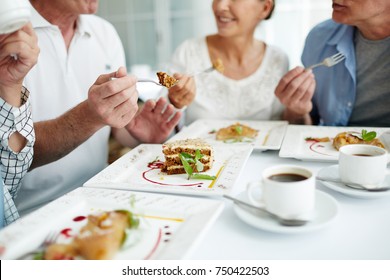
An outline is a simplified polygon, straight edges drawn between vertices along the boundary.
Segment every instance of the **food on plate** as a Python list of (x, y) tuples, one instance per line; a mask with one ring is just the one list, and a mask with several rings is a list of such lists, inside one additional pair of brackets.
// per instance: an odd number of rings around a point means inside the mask
[(323, 138), (316, 137), (318, 138), (314, 137), (308, 137), (304, 139), (307, 141), (322, 142), (331, 142), (331, 139), (328, 137), (321, 137)]
[(372, 131), (373, 132), (367, 132), (367, 131), (363, 129), (361, 133), (357, 132), (342, 132), (336, 135), (336, 136), (333, 140), (333, 145), (336, 150), (339, 150), (339, 148), (345, 145), (352, 144), (365, 144), (377, 146), (383, 148), (385, 148), (382, 142), (377, 138), (374, 137), (376, 137), (376, 133)]
[(116, 210), (87, 216), (87, 224), (82, 227), (79, 232), (70, 243), (55, 243), (48, 246), (45, 250), (43, 258), (49, 260), (80, 259), (98, 260), (107, 259), (111, 259), (121, 247), (126, 237), (126, 230), (130, 228), (138, 228), (139, 220), (131, 212), (124, 210)]
[(221, 141), (232, 140), (241, 141), (246, 138), (251, 138), (251, 139), (255, 138), (258, 134), (258, 130), (254, 129), (250, 127), (237, 122), (237, 123), (231, 125), (227, 127), (219, 129), (216, 134), (216, 139)]
[(213, 63), (213, 68), (217, 70), (218, 72), (223, 73), (224, 71), (224, 66), (222, 60), (219, 58), (217, 58)]
[(211, 169), (214, 161), (214, 154), (212, 146), (208, 143), (202, 139), (188, 139), (184, 140), (179, 140), (167, 143), (162, 145), (162, 151), (165, 157), (165, 161), (161, 169), (161, 170), (169, 175), (176, 174), (183, 174), (188, 173), (187, 170), (191, 169), (190, 173), (195, 172), (203, 172)]
[(172, 87), (173, 86), (177, 83), (177, 80), (173, 77), (168, 75), (167, 73), (163, 72), (157, 72), (157, 76), (159, 80), (159, 83), (164, 86), (168, 88)]

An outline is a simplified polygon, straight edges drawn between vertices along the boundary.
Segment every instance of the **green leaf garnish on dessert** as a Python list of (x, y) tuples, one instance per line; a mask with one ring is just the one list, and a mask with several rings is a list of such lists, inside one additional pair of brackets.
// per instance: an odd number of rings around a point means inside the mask
[(363, 129), (361, 134), (362, 138), (362, 140), (366, 141), (370, 141), (375, 139), (377, 134), (375, 131), (366, 132), (368, 131), (364, 129)]
[(191, 178), (196, 179), (214, 180), (216, 179), (216, 176), (212, 176), (205, 174), (194, 173), (191, 177)]
[(193, 170), (191, 166), (188, 161), (188, 159), (185, 155), (185, 153), (180, 153), (179, 156), (183, 165), (184, 169), (188, 176), (188, 178), (189, 180), (192, 174), (193, 174)]
[(235, 130), (237, 133), (237, 134), (241, 135), (243, 131), (243, 130), (242, 126), (238, 126), (240, 125), (236, 126), (235, 125)]
[(179, 154), (179, 156), (185, 171), (188, 176), (188, 180), (192, 178), (195, 179), (200, 179), (213, 180), (217, 178), (206, 174), (202, 174), (194, 173), (193, 167), (190, 165), (193, 164), (198, 172), (202, 172), (204, 168), (203, 164), (200, 160), (203, 156), (198, 148), (195, 153), (195, 156), (183, 152)]

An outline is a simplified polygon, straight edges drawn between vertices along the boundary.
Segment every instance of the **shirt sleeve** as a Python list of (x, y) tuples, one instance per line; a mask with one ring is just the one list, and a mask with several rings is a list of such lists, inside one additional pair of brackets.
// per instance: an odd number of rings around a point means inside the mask
[[(35, 140), (35, 135), (31, 111), (31, 105), (29, 99), (29, 91), (24, 87), (21, 94), (22, 104), (19, 108), (12, 106), (0, 98), (0, 149), (1, 173), (4, 184), (3, 195), (4, 193), (4, 208), (5, 224), (8, 224), (18, 218), (19, 216), (13, 201), (20, 186), (21, 181), (23, 177), (28, 170), (32, 162), (33, 154), (33, 147)], [(18, 132), (26, 138), (27, 142), (24, 148), (19, 152), (13, 151), (9, 146), (9, 138), (14, 132)]]

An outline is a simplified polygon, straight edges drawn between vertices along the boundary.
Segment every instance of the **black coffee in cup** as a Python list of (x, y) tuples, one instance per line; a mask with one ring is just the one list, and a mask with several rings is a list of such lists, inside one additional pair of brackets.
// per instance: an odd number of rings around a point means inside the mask
[(308, 179), (307, 177), (299, 174), (291, 173), (282, 173), (280, 174), (275, 174), (268, 177), (268, 179), (279, 182), (293, 182), (302, 181)]

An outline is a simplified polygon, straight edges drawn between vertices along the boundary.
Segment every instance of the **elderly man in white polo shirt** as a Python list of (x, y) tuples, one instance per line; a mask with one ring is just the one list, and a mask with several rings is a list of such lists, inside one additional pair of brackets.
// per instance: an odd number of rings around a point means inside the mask
[(141, 142), (158, 143), (165, 141), (182, 116), (164, 99), (156, 101), (149, 100), (137, 114), (137, 100), (136, 77), (127, 74), (125, 69), (121, 66), (125, 65), (124, 51), (119, 36), (111, 24), (93, 14), (97, 11), (98, 0), (29, 0), (32, 5), (32, 23), (38, 37), (41, 50), (39, 61), (26, 78), (25, 84), (34, 95), (32, 99), (33, 115), (36, 133), (35, 154), (32, 166), (35, 169), (28, 173), (16, 201), (18, 208), (22, 214), (29, 212), (74, 189), (103, 169), (107, 165), (108, 151), (108, 142), (110, 131), (123, 144), (134, 146)]

